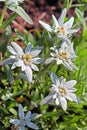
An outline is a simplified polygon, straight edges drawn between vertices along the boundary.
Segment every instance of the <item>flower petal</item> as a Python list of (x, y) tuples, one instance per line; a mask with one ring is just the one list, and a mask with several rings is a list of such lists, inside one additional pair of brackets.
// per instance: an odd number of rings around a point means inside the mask
[(66, 8), (64, 9), (63, 10), (58, 20), (60, 26), (62, 26), (64, 22), (64, 19), (66, 15), (67, 9)]
[(71, 29), (73, 30), (68, 30), (67, 32), (68, 34), (72, 34), (78, 32), (78, 29)]
[(16, 52), (19, 53), (23, 53), (23, 49), (16, 43), (15, 42), (11, 42), (11, 44)]
[(46, 59), (45, 64), (48, 64), (50, 63), (55, 59), (51, 57), (51, 58)]
[(16, 62), (14, 62), (11, 68), (12, 70), (16, 68), (17, 66), (16, 67)]
[(48, 31), (51, 32), (53, 31), (52, 27), (48, 24), (45, 23), (41, 21), (38, 22)]
[(74, 17), (71, 17), (65, 24), (64, 22), (64, 26), (66, 29), (70, 29), (72, 26), (74, 21)]
[(32, 80), (32, 69), (28, 66), (26, 66), (25, 73), (27, 77), (29, 84)]
[(4, 65), (13, 64), (15, 61), (15, 59), (13, 59), (9, 58), (5, 60), (0, 63), (0, 65)]
[(20, 124), (20, 120), (18, 119), (11, 119), (10, 122), (11, 123), (15, 125), (19, 125)]
[(33, 49), (30, 54), (33, 56), (31, 57), (35, 57), (42, 51), (43, 47), (41, 46), (36, 49)]
[(48, 103), (52, 101), (53, 99), (53, 95), (50, 94), (44, 98), (40, 103), (40, 105), (43, 105)]
[(58, 35), (58, 39), (59, 38), (64, 41), (66, 41), (67, 45), (70, 45), (71, 43), (69, 39), (67, 39), (69, 38), (64, 35)]
[(31, 117), (31, 111), (28, 111), (26, 114), (25, 118), (28, 119)]
[(67, 63), (69, 62), (63, 62), (62, 65), (63, 63), (64, 67), (71, 71), (73, 71), (72, 66)]
[(32, 64), (30, 65), (33, 70), (38, 71), (39, 71), (39, 68), (34, 64)]
[(54, 24), (56, 27), (60, 27), (59, 26), (58, 22), (55, 16), (53, 14), (52, 16), (54, 23)]
[(19, 104), (18, 108), (19, 114), (19, 118), (22, 119), (24, 118), (24, 112), (23, 108), (21, 104)]
[(29, 43), (26, 48), (25, 51), (25, 53), (29, 53), (31, 51), (32, 45), (30, 42)]
[(77, 81), (76, 80), (72, 80), (67, 82), (66, 81), (65, 85), (67, 88), (68, 89), (69, 89), (76, 85)]
[(53, 84), (57, 85), (58, 87), (60, 84), (58, 77), (54, 74), (54, 73), (50, 71), (49, 74)]
[(17, 54), (15, 50), (14, 51), (13, 47), (9, 46), (7, 46), (7, 48), (11, 54), (16, 55)]
[(55, 58), (56, 62), (57, 60), (57, 65), (61, 64), (62, 62), (63, 61), (58, 58)]
[(60, 97), (60, 103), (64, 111), (67, 109), (67, 102), (65, 98), (64, 97)]
[(43, 59), (41, 58), (33, 58), (32, 61), (32, 63), (37, 64), (39, 64), (43, 62)]
[(78, 102), (77, 96), (73, 93), (68, 93), (66, 96), (66, 97), (68, 100)]
[(25, 126), (21, 125), (23, 126), (19, 126), (18, 129), (19, 130), (25, 130)]
[(30, 123), (27, 123), (27, 126), (33, 129), (38, 130), (39, 128), (37, 125), (32, 122), (28, 122)]
[(55, 102), (57, 106), (58, 104), (59, 106), (59, 98), (56, 98)]

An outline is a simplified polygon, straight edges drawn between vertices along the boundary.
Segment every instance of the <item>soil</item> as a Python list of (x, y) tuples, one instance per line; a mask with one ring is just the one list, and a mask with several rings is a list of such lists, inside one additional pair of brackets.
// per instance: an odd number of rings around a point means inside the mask
[[(52, 15), (53, 13), (56, 17), (57, 18), (58, 18), (63, 8), (63, 2), (65, 1), (61, 0), (25, 0), (23, 4), (20, 6), (23, 6), (25, 9), (28, 15), (30, 16), (34, 23), (33, 25), (26, 23), (19, 15), (13, 22), (12, 20), (11, 26), (13, 31), (15, 27), (16, 28), (21, 32), (24, 33), (25, 28), (28, 32), (32, 32), (32, 33), (34, 32), (36, 28), (41, 29), (41, 27), (38, 21), (41, 20), (45, 21), (46, 23), (50, 23), (51, 17), (52, 19)], [(68, 12), (68, 14), (67, 12), (68, 17), (75, 16), (75, 13), (74, 8), (71, 8)], [(9, 16), (11, 12), (11, 11), (8, 10), (8, 12), (6, 12), (5, 18), (6, 20)], [(3, 3), (0, 2), (0, 15), (2, 11), (3, 6), (4, 7)], [(73, 4), (76, 4), (77, 0), (73, 0)], [(14, 31), (13, 32), (14, 34)]]
[[(34, 23), (35, 24), (31, 25), (27, 23), (19, 16), (13, 21), (11, 25), (12, 25), (12, 29), (17, 28), (19, 31), (24, 32), (24, 27), (27, 31), (32, 32), (33, 32), (35, 28), (40, 28), (40, 26), (38, 22), (40, 20), (44, 20), (47, 22), (45, 23), (50, 23), (51, 17), (53, 13), (56, 17), (59, 17), (60, 14), (63, 7), (62, 8), (63, 4), (63, 0), (25, 0), (22, 6), (25, 6), (23, 7), (27, 10), (26, 11), (28, 14), (32, 19)], [(68, 13), (69, 16), (75, 15), (73, 9), (71, 9)], [(4, 5), (2, 5), (4, 4), (0, 2), (0, 15), (2, 10), (2, 9)], [(10, 11), (8, 11), (5, 16), (5, 20), (6, 19), (9, 17), (10, 13)]]

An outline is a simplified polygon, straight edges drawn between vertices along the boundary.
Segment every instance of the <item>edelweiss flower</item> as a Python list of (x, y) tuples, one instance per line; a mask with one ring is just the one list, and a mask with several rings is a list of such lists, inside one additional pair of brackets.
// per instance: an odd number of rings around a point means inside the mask
[(24, 116), (24, 113), (23, 108), (21, 104), (20, 103), (18, 107), (19, 109), (19, 118), (21, 119), (12, 119), (11, 118), (10, 123), (17, 125), (18, 125), (18, 129), (21, 130), (25, 130), (25, 126), (29, 126), (28, 127), (36, 130), (39, 129), (37, 125), (35, 125), (32, 121), (31, 123), (32, 116), (34, 119), (35, 115), (36, 114), (31, 114), (31, 111), (27, 112), (26, 116)]
[(38, 22), (49, 32), (53, 32), (56, 33), (59, 38), (65, 40), (69, 42), (68, 37), (72, 34), (78, 31), (77, 29), (71, 29), (72, 26), (74, 21), (74, 17), (71, 17), (68, 21), (64, 23), (64, 19), (66, 15), (67, 9), (66, 11), (66, 7), (62, 12), (58, 20), (56, 18), (53, 14), (52, 16), (53, 20), (53, 23), (54, 21), (53, 26), (51, 26), (41, 21)]
[(53, 57), (47, 59), (45, 63), (48, 64), (52, 62), (54, 60), (56, 60), (57, 64), (57, 65), (62, 64), (67, 68), (67, 69), (72, 71), (73, 70), (77, 70), (78, 68), (71, 62), (75, 60), (76, 56), (76, 55), (73, 48), (73, 43), (72, 43), (68, 46), (66, 42), (64, 42), (61, 44), (61, 48), (58, 49), (58, 51), (56, 47), (52, 47), (50, 48), (53, 52), (49, 54)]
[(76, 88), (72, 88), (75, 86), (76, 82), (76, 80), (71, 80), (66, 82), (66, 79), (62, 77), (61, 76), (58, 80), (58, 78), (54, 73), (50, 72), (50, 76), (53, 84), (52, 83), (52, 88), (50, 90), (50, 94), (42, 100), (40, 104), (43, 105), (47, 103), (54, 102), (57, 104), (55, 105), (61, 105), (61, 106), (65, 112), (66, 108), (67, 110), (67, 99), (71, 101), (79, 102), (79, 101), (77, 97), (74, 93), (76, 90)]
[(22, 71), (24, 71), (26, 75), (29, 82), (33, 81), (32, 80), (32, 69), (36, 71), (39, 71), (39, 68), (34, 64), (38, 64), (42, 63), (43, 60), (41, 58), (37, 57), (36, 57), (41, 51), (43, 47), (39, 47), (36, 49), (32, 49), (32, 45), (33, 44), (29, 43), (25, 50), (25, 52), (23, 52), (23, 50), (19, 45), (14, 42), (13, 42), (10, 44), (12, 45), (7, 47), (9, 51), (12, 55), (7, 59), (2, 62), (1, 65), (12, 64), (11, 70), (12, 69), (13, 69), (17, 67), (21, 67)]

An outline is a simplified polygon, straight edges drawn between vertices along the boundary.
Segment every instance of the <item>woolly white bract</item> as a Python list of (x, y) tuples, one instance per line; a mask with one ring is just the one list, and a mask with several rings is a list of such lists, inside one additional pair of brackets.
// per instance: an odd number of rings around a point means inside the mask
[(58, 20), (56, 18), (53, 14), (52, 16), (53, 20), (53, 26), (50, 26), (50, 25), (43, 22), (44, 21), (39, 21), (40, 24), (49, 32), (54, 32), (59, 38), (69, 42), (68, 37), (69, 37), (74, 33), (78, 31), (78, 29), (72, 29), (73, 24), (74, 20), (74, 17), (71, 17), (68, 21), (64, 23), (64, 19), (66, 15), (67, 9), (66, 11), (66, 7), (62, 12)]
[(37, 115), (35, 114), (31, 114), (31, 111), (27, 112), (25, 117), (24, 114), (23, 108), (21, 104), (20, 103), (18, 107), (19, 109), (19, 119), (10, 119), (10, 123), (15, 124), (13, 125), (17, 125), (19, 130), (25, 130), (25, 126), (29, 126), (27, 127), (31, 128), (35, 130), (39, 129), (37, 125), (32, 122), (31, 121), (32, 117), (36, 117), (33, 115)]
[(46, 60), (45, 63), (48, 64), (55, 60), (56, 60), (57, 64), (57, 65), (61, 64), (65, 65), (63, 66), (65, 67), (69, 70), (72, 71), (73, 70), (77, 70), (78, 69), (73, 63), (73, 62), (76, 58), (76, 55), (73, 48), (73, 43), (72, 43), (69, 45), (68, 46), (66, 42), (64, 42), (61, 44), (61, 48), (57, 49), (58, 48), (54, 47), (49, 48), (53, 51), (50, 53), (51, 57)]
[(61, 106), (65, 112), (66, 108), (67, 110), (67, 99), (71, 101), (79, 102), (78, 98), (77, 97), (74, 93), (76, 90), (77, 89), (73, 87), (76, 85), (76, 80), (65, 81), (67, 80), (63, 77), (60, 77), (58, 80), (58, 77), (53, 73), (51, 72), (49, 73), (53, 84), (52, 83), (52, 88), (50, 90), (50, 94), (43, 99), (40, 104), (43, 105), (48, 103), (55, 102), (56, 105), (61, 105)]
[(7, 59), (2, 62), (1, 64), (4, 65), (8, 64), (12, 64), (12, 65), (11, 69), (15, 69), (17, 67), (21, 67), (21, 70), (25, 72), (26, 75), (29, 82), (33, 81), (32, 80), (32, 70), (39, 71), (39, 68), (34, 64), (39, 64), (43, 62), (42, 58), (37, 57), (37, 56), (41, 51), (43, 47), (39, 47), (36, 49), (32, 49), (32, 44), (30, 43), (28, 44), (25, 50), (25, 53), (23, 50), (17, 43), (13, 42), (10, 44), (12, 45), (7, 47), (9, 51), (12, 55)]

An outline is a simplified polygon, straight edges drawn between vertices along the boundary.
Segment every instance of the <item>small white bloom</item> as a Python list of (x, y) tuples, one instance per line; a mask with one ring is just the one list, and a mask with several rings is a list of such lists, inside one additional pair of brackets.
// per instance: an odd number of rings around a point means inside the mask
[(62, 12), (58, 20), (56, 18), (53, 14), (52, 16), (53, 20), (53, 26), (51, 26), (41, 21), (38, 22), (49, 32), (53, 32), (56, 33), (59, 38), (69, 42), (68, 37), (72, 36), (70, 35), (78, 31), (78, 29), (71, 29), (74, 21), (74, 17), (71, 17), (68, 21), (64, 23), (64, 19), (66, 15), (67, 9), (66, 11), (66, 7)]
[(12, 64), (12, 65), (11, 69), (15, 69), (17, 67), (21, 67), (21, 70), (24, 71), (26, 75), (29, 82), (33, 81), (32, 80), (32, 70), (39, 71), (39, 68), (34, 64), (39, 64), (43, 62), (42, 58), (37, 57), (37, 56), (41, 51), (43, 47), (39, 47), (36, 49), (32, 49), (32, 45), (33, 44), (29, 43), (25, 50), (25, 53), (23, 50), (19, 45), (14, 42), (13, 42), (10, 44), (12, 45), (7, 47), (9, 51), (12, 55), (7, 59), (2, 62), (1, 64), (4, 65), (8, 64)]
[(21, 119), (11, 119), (10, 122), (11, 123), (15, 125), (18, 125), (18, 129), (21, 130), (25, 130), (25, 126), (29, 126), (27, 127), (31, 128), (35, 130), (38, 130), (39, 129), (37, 125), (32, 122), (31, 123), (32, 116), (33, 118), (37, 115), (34, 113), (35, 114), (31, 114), (31, 111), (27, 112), (25, 117), (24, 114), (23, 108), (21, 104), (20, 103), (18, 107), (19, 109), (19, 118)]
[(73, 43), (72, 43), (68, 46), (66, 42), (64, 42), (61, 44), (61, 48), (57, 49), (56, 47), (51, 47), (50, 49), (54, 52), (50, 53), (51, 57), (52, 58), (48, 58), (45, 62), (46, 64), (50, 63), (55, 60), (56, 60), (57, 64), (57, 65), (62, 64), (67, 68), (67, 69), (72, 71), (73, 70), (77, 70), (78, 68), (74, 65), (72, 61), (74, 61), (76, 59), (76, 55), (73, 48)]
[(79, 102), (79, 101), (77, 97), (74, 93), (76, 90), (77, 89), (73, 87), (76, 85), (76, 80), (71, 80), (66, 82), (66, 79), (62, 77), (61, 76), (58, 80), (58, 77), (53, 73), (51, 72), (49, 73), (53, 84), (52, 83), (52, 88), (50, 90), (50, 94), (42, 100), (40, 104), (43, 105), (47, 103), (54, 102), (55, 102), (56, 105), (61, 105), (61, 106), (65, 112), (66, 108), (67, 110), (67, 99), (71, 101)]

